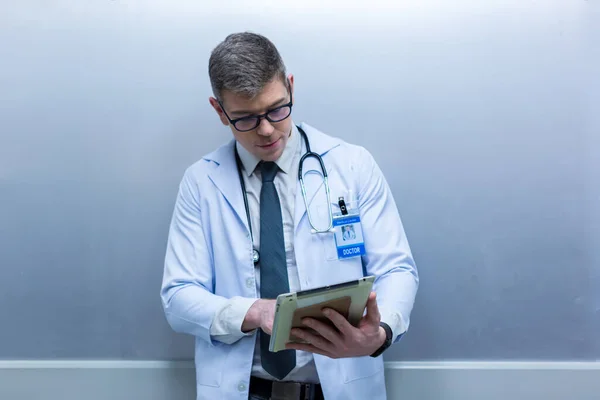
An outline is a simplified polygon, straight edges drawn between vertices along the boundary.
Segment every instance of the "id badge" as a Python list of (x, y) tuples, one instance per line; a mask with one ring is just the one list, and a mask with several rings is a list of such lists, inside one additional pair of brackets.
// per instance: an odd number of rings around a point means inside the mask
[(345, 215), (337, 214), (333, 216), (333, 226), (335, 234), (335, 239), (337, 250), (338, 259), (343, 259), (365, 255), (365, 248), (361, 223), (359, 212), (351, 212)]

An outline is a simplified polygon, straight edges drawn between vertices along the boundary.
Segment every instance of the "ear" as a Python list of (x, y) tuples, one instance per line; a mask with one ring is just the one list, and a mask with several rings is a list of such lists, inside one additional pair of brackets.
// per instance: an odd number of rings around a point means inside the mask
[(220, 105), (217, 99), (213, 97), (209, 97), (209, 101), (210, 105), (214, 108), (218, 115), (221, 121), (225, 126), (229, 126), (229, 122)]

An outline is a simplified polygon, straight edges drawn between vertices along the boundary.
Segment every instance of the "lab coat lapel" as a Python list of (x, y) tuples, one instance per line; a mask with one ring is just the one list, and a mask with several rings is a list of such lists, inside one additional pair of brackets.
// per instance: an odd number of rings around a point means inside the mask
[(240, 220), (249, 232), (249, 228), (245, 211), (243, 196), (236, 165), (234, 153), (234, 147), (235, 141), (232, 141), (216, 150), (203, 158), (216, 163), (217, 167), (213, 170), (209, 172), (209, 178), (222, 194)]
[[(313, 156), (306, 159), (303, 165), (303, 174), (305, 183), (306, 195), (308, 205), (313, 222), (317, 219), (316, 207), (313, 203), (316, 201), (323, 202), (324, 206), (326, 201), (325, 193), (324, 182), (318, 162)], [(323, 159), (328, 175), (331, 175), (331, 171), (327, 168), (328, 164), (326, 154), (331, 150), (341, 144), (341, 140), (324, 134), (307, 124), (303, 123), (299, 126), (306, 132), (310, 144), (311, 150), (315, 153), (319, 154)], [(307, 210), (302, 191), (300, 182), (298, 179), (295, 202), (295, 228), (297, 229)], [(316, 170), (319, 174), (306, 174), (310, 170)], [(302, 156), (306, 151), (305, 143), (303, 141), (302, 150)], [(330, 207), (329, 203), (326, 207)], [(317, 225), (318, 229), (321, 226)]]

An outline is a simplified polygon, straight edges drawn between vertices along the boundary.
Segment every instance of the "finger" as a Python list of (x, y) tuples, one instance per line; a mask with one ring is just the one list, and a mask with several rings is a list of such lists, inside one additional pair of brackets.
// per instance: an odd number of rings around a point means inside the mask
[(265, 326), (261, 328), (263, 329), (262, 330), (269, 335), (273, 335), (272, 334), (273, 323), (272, 322), (265, 324)]
[(335, 328), (330, 325), (317, 320), (312, 318), (304, 318), (303, 323), (315, 331), (321, 336), (328, 340), (329, 342), (334, 343), (338, 343), (343, 340), (343, 339)]
[(326, 317), (332, 322), (341, 334), (342, 336), (349, 337), (353, 334), (353, 332), (356, 328), (351, 325), (345, 317), (336, 311), (332, 309), (324, 309), (323, 312)]
[(371, 292), (368, 299), (367, 304), (366, 306), (367, 310), (366, 318), (370, 320), (374, 323), (376, 322), (378, 325), (380, 320), (380, 315), (379, 310), (377, 305), (376, 294), (375, 292)]
[(326, 356), (330, 358), (340, 358), (338, 357), (337, 357), (332, 353), (325, 351), (310, 344), (294, 343), (289, 343), (286, 345), (286, 349), (291, 349), (308, 352), (316, 354), (318, 354)]
[(312, 333), (306, 329), (293, 328), (291, 332), (291, 335), (300, 339), (322, 350), (327, 352), (331, 352), (335, 347), (334, 345), (323, 337)]

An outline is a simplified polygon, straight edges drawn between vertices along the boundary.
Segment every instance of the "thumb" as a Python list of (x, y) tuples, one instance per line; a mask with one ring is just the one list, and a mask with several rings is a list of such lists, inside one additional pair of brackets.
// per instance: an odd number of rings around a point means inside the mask
[(366, 307), (367, 309), (367, 313), (366, 318), (374, 322), (379, 323), (380, 317), (379, 309), (378, 308), (376, 298), (376, 292), (371, 292), (368, 299)]

